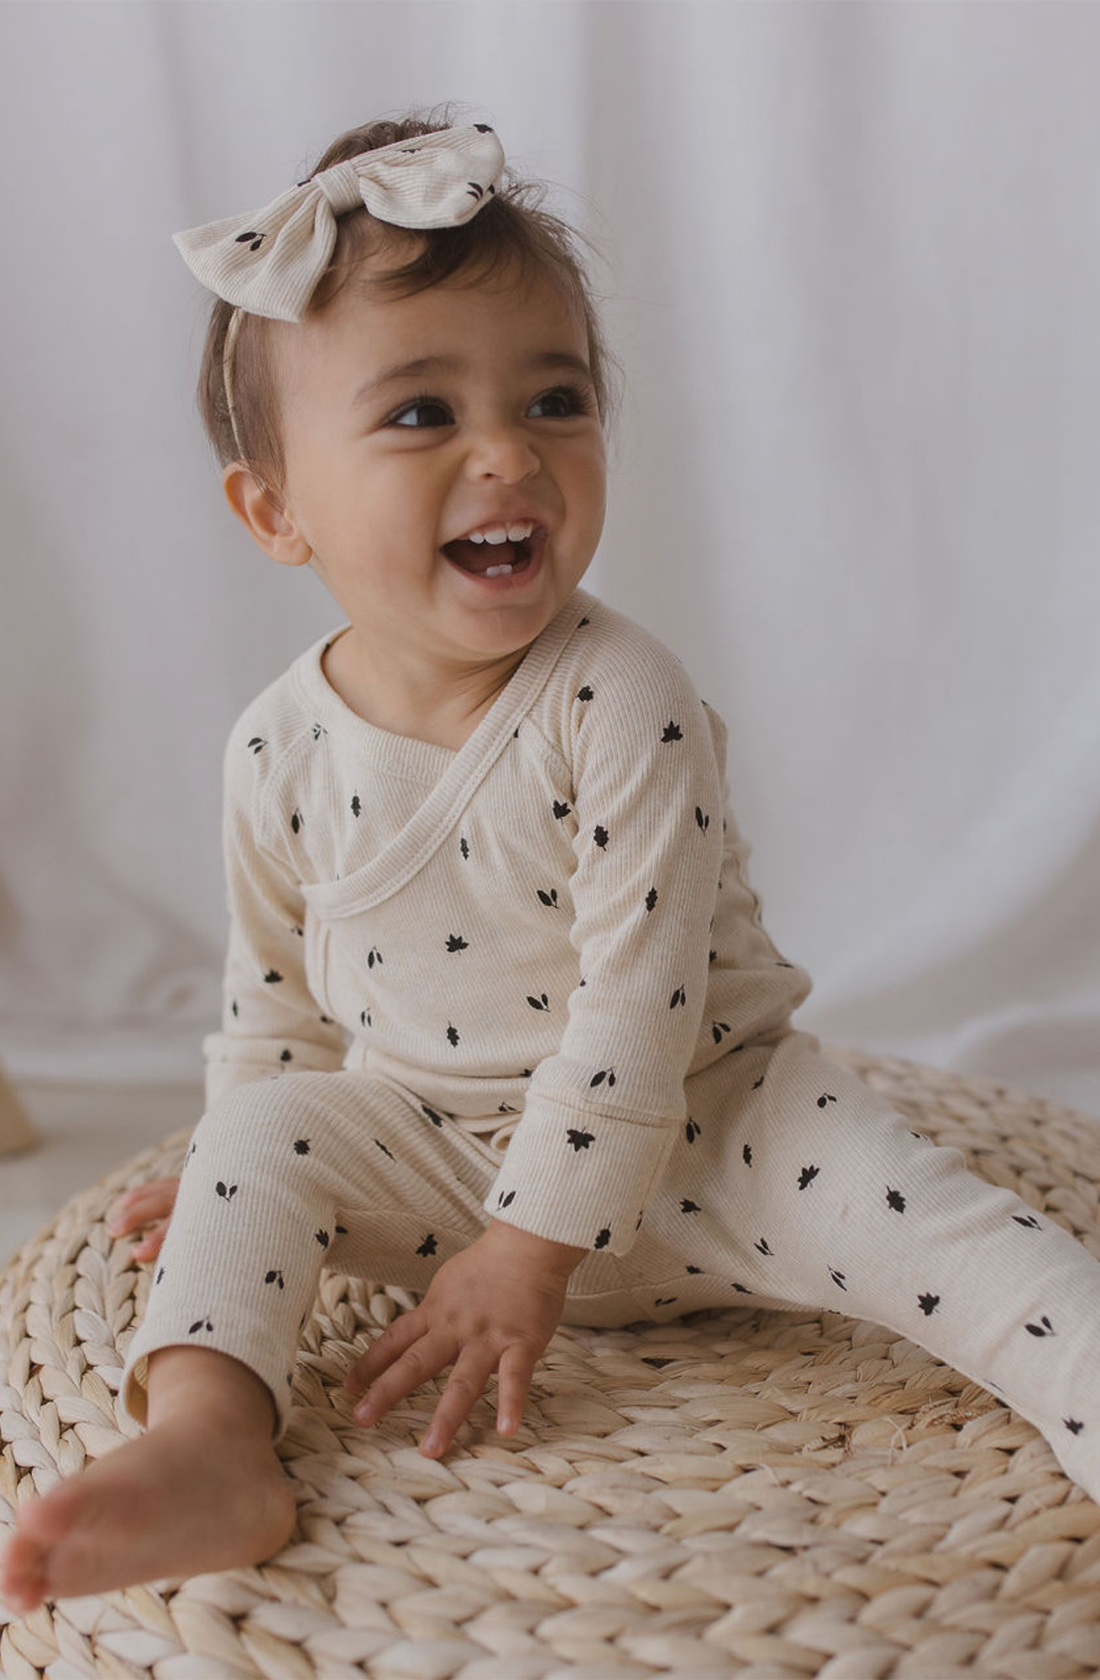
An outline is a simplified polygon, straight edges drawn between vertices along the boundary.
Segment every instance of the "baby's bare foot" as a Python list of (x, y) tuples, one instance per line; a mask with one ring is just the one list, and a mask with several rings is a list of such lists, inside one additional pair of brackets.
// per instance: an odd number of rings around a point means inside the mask
[(0, 1596), (21, 1615), (50, 1599), (97, 1593), (140, 1582), (249, 1565), (267, 1559), (289, 1539), (296, 1518), (294, 1493), (269, 1440), (244, 1431), (226, 1432), (175, 1417), (161, 1422), (19, 1508), (15, 1533), (0, 1561)]

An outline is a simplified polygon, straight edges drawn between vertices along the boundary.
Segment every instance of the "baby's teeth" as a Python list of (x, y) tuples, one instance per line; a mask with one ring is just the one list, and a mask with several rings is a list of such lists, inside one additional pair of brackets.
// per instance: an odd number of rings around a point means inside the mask
[(511, 573), (514, 569), (512, 563), (499, 566), (487, 568), (484, 574), (487, 578)]
[(508, 528), (503, 527), (491, 528), (484, 533), (485, 541), (493, 545), (501, 544), (509, 540)]

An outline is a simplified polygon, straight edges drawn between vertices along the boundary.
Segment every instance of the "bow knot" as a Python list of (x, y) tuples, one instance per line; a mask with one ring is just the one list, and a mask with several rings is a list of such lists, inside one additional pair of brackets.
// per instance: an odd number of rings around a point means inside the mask
[(320, 188), (336, 217), (363, 205), (364, 199), (359, 172), (355, 160), (345, 160), (312, 177), (312, 184)]

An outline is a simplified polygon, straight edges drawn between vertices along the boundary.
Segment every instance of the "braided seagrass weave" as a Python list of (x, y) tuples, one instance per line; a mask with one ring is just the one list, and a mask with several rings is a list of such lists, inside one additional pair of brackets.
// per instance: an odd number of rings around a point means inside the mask
[[(521, 1430), (506, 1440), (495, 1433), (494, 1382), (441, 1462), (416, 1450), (448, 1372), (406, 1398), (369, 1431), (354, 1425), (341, 1381), (353, 1359), (413, 1295), (324, 1271), (295, 1371), (293, 1423), (277, 1449), (298, 1494), (298, 1528), (270, 1564), (47, 1603), (25, 1617), (0, 1622), (0, 1671), (7, 1680), (155, 1677), (160, 1680), (621, 1680), (661, 1674), (692, 1680), (864, 1680), (1004, 1675), (1012, 1680), (1076, 1680), (1100, 1669), (1100, 1508), (1064, 1476), (1044, 1438), (989, 1394), (896, 1333), (834, 1313), (707, 1309), (670, 1323), (609, 1330), (560, 1327), (536, 1369)], [(140, 1431), (116, 1399), (127, 1344), (147, 1299), (151, 1268), (130, 1261), (131, 1238), (111, 1240), (103, 1220), (123, 1189), (179, 1170), (187, 1129), (136, 1156), (71, 1201), (0, 1275), (0, 1516)], [(830, 1047), (826, 1052), (886, 1095), (930, 1139), (962, 1149), (972, 1170), (1050, 1216), (1099, 1256), (1100, 1125), (1082, 1114), (989, 1081)]]

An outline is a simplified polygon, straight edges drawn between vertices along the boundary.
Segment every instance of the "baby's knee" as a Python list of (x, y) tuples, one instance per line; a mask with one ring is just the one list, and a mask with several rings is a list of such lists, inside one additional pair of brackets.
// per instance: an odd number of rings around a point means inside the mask
[(299, 1157), (308, 1157), (314, 1149), (314, 1134), (320, 1133), (328, 1105), (326, 1086), (339, 1075), (316, 1072), (302, 1072), (275, 1076), (239, 1086), (224, 1094), (207, 1108), (195, 1129), (186, 1160), (212, 1148), (262, 1146), (265, 1152), (290, 1149)]

